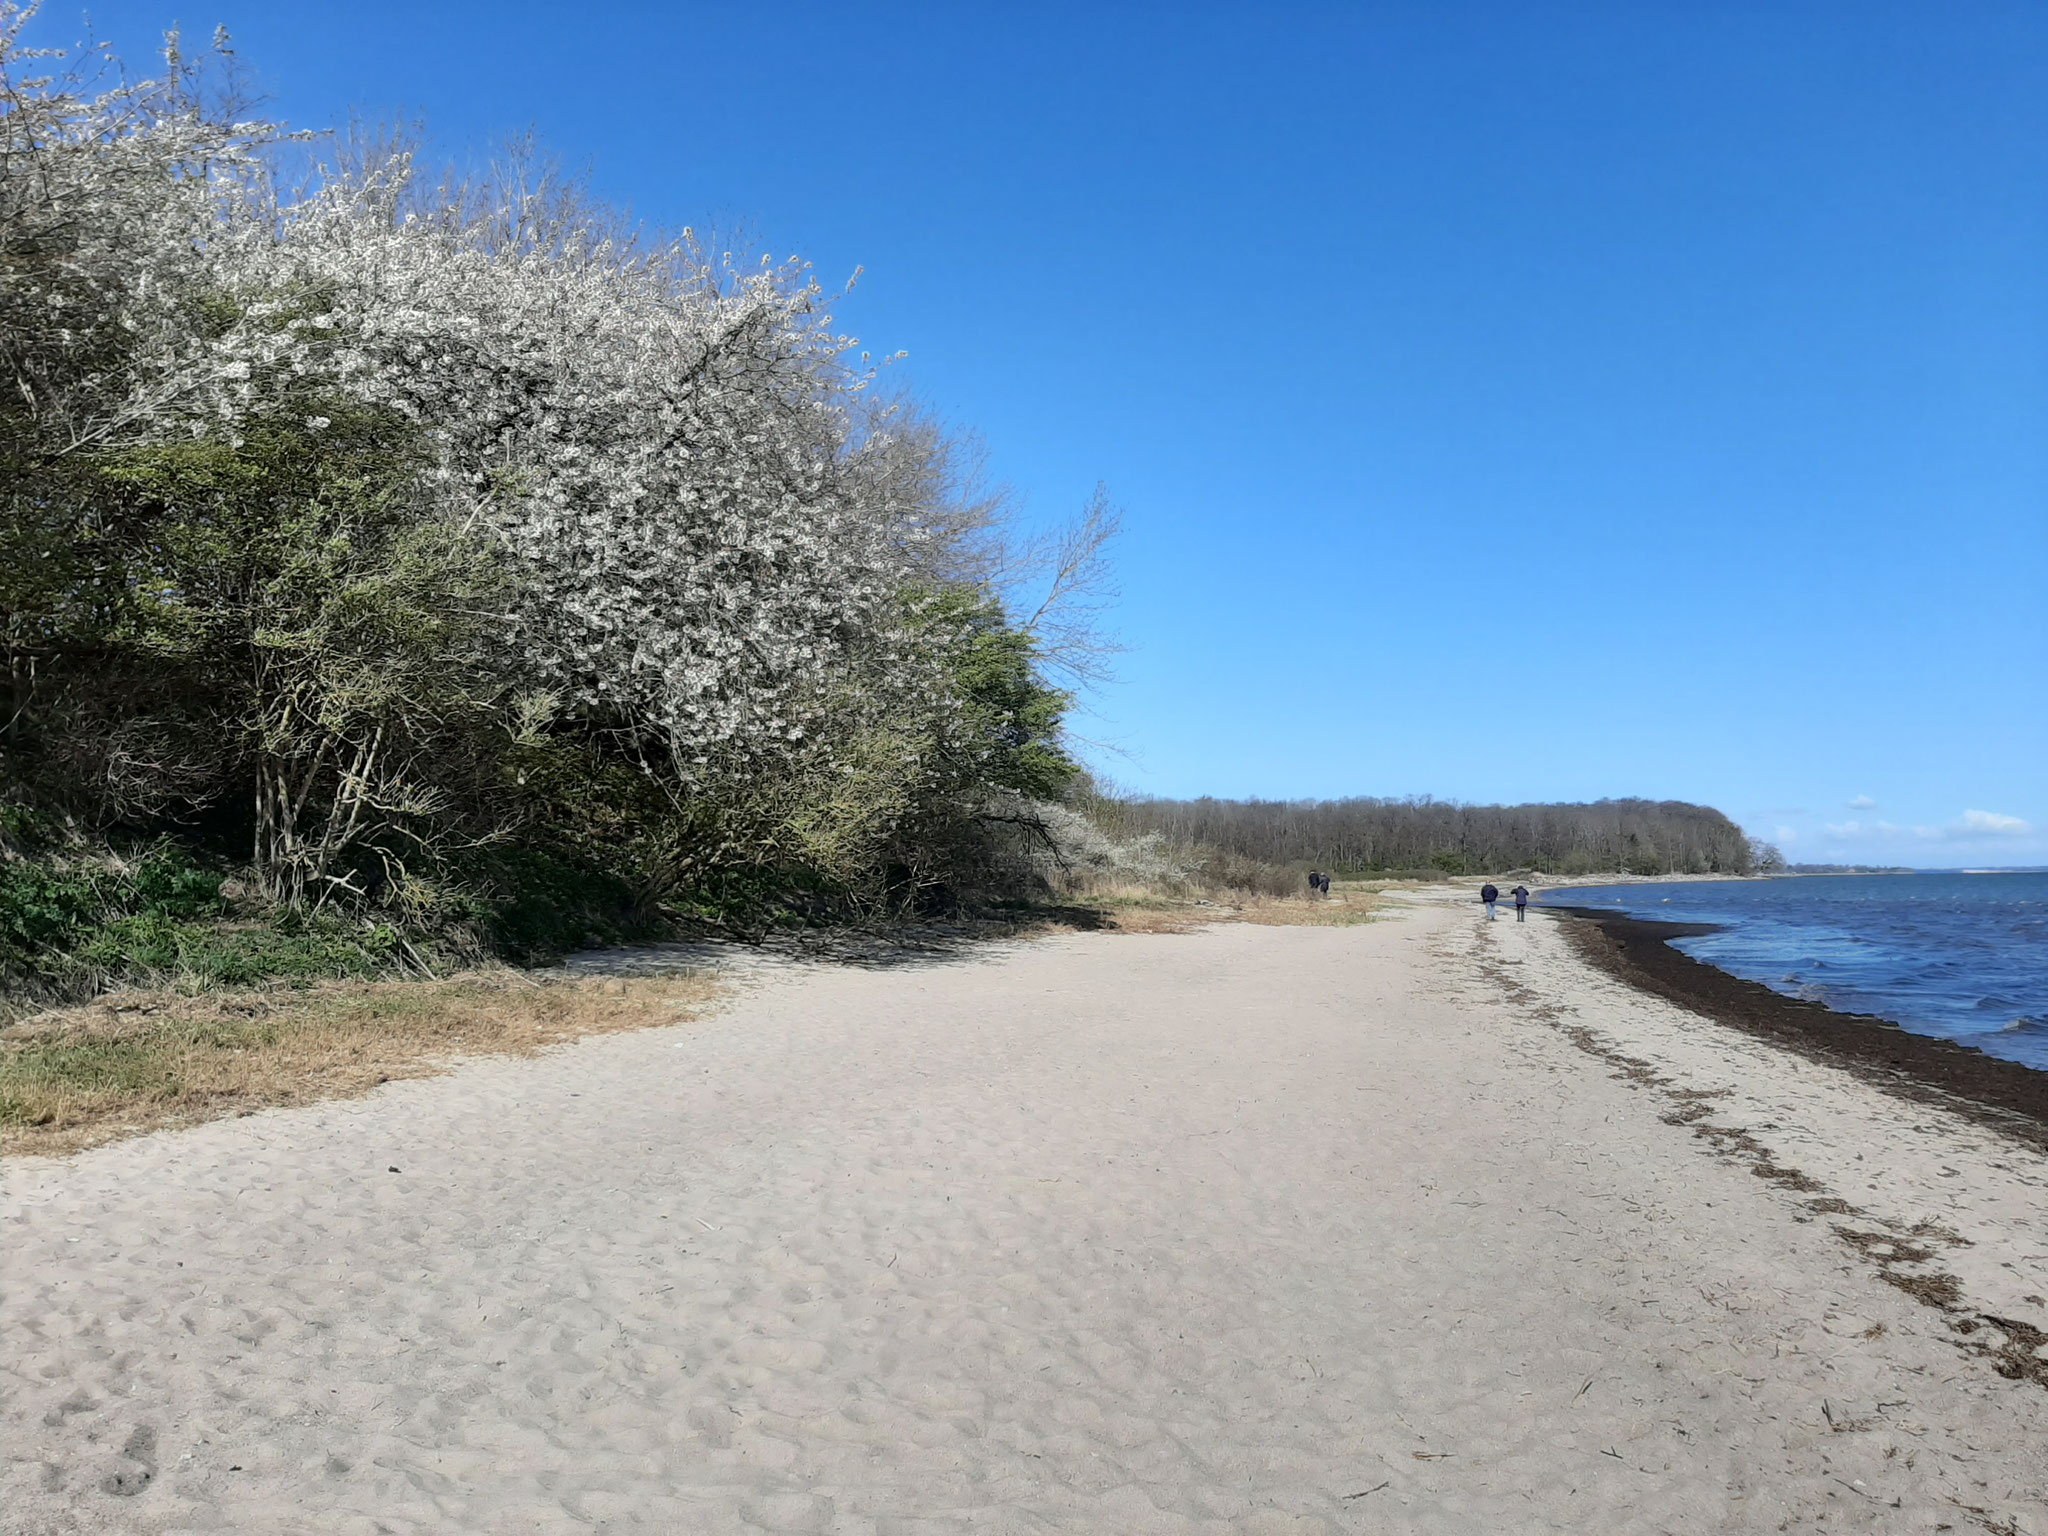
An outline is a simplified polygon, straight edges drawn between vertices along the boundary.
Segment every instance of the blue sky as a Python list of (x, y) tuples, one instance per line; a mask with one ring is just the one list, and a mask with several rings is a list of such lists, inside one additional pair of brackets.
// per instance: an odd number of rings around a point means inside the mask
[[(775, 254), (803, 253), (828, 281), (868, 270), (840, 315), (944, 415), (985, 437), (993, 467), (1047, 520), (1076, 509), (1099, 480), (1124, 508), (1120, 679), (1080, 724), (1116, 781), (1155, 793), (1290, 796), (1423, 793), (1480, 801), (1642, 794), (1712, 802), (1803, 859), (1875, 859), (1929, 865), (2048, 862), (2048, 6), (2037, 4), (1615, 4), (807, 6), (125, 0), (91, 7), (95, 26), (137, 64), (173, 19), (197, 39), (225, 22), (282, 117), (319, 128), (352, 110), (423, 115), (440, 148), (462, 154), (528, 127), (649, 221), (744, 228)], [(40, 33), (76, 32), (80, 8), (51, 0)]]

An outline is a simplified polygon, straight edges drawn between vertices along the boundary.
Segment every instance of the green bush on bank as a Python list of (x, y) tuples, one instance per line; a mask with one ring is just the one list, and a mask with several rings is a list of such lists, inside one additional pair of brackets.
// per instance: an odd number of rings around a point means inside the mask
[(33, 998), (76, 999), (117, 981), (167, 981), (200, 986), (241, 986), (271, 979), (302, 983), (320, 978), (375, 975), (399, 965), (403, 939), (394, 924), (286, 909), (240, 913), (224, 893), (225, 873), (201, 866), (173, 844), (160, 842), (124, 859), (105, 849), (16, 856), (0, 866), (0, 990)]
[(54, 978), (65, 958), (95, 944), (106, 954), (129, 938), (138, 943), (161, 945), (161, 937), (144, 938), (145, 929), (155, 933), (222, 912), (222, 876), (193, 866), (170, 847), (156, 846), (128, 864), (108, 859), (91, 862), (53, 858), (18, 858), (0, 866), (0, 966), (9, 976)]

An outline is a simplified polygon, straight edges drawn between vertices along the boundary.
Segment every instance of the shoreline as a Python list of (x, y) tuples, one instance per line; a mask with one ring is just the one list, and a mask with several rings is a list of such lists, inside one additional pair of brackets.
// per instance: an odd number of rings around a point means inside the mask
[(1539, 909), (1566, 917), (1562, 929), (1583, 958), (1642, 992), (1668, 1000), (1759, 1039), (1851, 1073), (1913, 1103), (1937, 1103), (2043, 1151), (2048, 1151), (2048, 1074), (1941, 1037), (1916, 1033), (1880, 1016), (1842, 1012), (1816, 1002), (1787, 996), (1680, 952), (1667, 941), (1719, 931), (1722, 925), (1644, 919), (1596, 908), (1549, 903)]

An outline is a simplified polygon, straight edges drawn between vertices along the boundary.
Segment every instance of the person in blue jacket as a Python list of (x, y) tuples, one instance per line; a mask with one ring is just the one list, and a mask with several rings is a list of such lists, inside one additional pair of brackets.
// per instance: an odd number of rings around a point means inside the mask
[(1497, 887), (1490, 882), (1484, 885), (1480, 894), (1480, 900), (1485, 904), (1487, 919), (1491, 921), (1496, 920), (1496, 911), (1499, 895)]

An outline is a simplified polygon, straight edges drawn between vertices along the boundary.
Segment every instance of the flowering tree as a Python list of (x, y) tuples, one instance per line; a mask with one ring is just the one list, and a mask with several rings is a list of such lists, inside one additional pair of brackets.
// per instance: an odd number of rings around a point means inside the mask
[[(224, 109), (173, 41), (161, 79), (103, 90), (20, 46), (28, 11), (0, 7), (0, 359), (10, 386), (0, 408), (9, 784), (101, 821), (147, 819), (241, 795), (258, 879), (274, 897), (302, 903), (420, 891), (419, 873), (519, 829), (586, 824), (631, 847), (652, 896), (722, 864), (796, 861), (849, 886), (893, 863), (934, 879), (905, 841), (984, 813), (977, 797), (1047, 792), (1061, 783), (1060, 696), (1039, 675), (1040, 643), (1002, 613), (989, 505), (964, 496), (946, 437), (912, 409), (877, 398), (875, 367), (834, 324), (826, 293), (801, 261), (744, 263), (682, 239), (645, 241), (546, 174), (428, 186), (404, 143), (347, 144), (299, 190), (285, 190), (281, 130)], [(1060, 549), (1054, 592), (1082, 593), (1095, 534)], [(1051, 611), (1038, 617), (1054, 662), (1072, 649)]]

